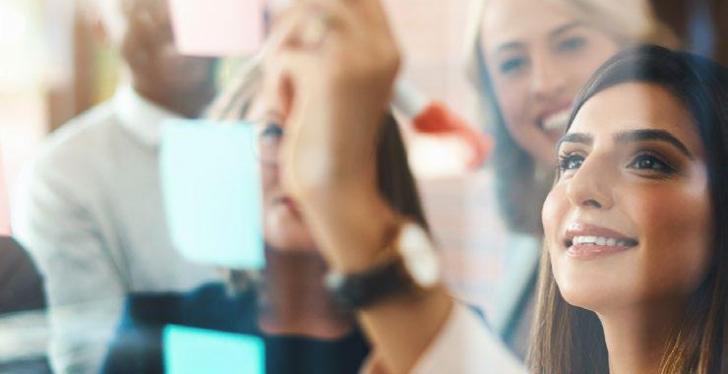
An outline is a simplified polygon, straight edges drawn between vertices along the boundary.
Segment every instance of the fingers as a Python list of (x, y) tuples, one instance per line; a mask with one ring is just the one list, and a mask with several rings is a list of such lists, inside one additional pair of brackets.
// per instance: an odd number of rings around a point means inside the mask
[(299, 102), (304, 95), (298, 95), (296, 94), (312, 90), (309, 86), (312, 86), (305, 81), (311, 79), (312, 73), (316, 71), (314, 67), (317, 65), (316, 55), (295, 49), (281, 49), (270, 55), (264, 70), (263, 89), (265, 97), (275, 97), (284, 118), (289, 118), (296, 107), (300, 104)]
[(306, 4), (314, 10), (325, 14), (331, 18), (332, 25), (336, 28), (350, 29), (354, 25), (358, 23), (362, 20), (362, 16), (358, 13), (356, 9), (351, 6), (351, 0), (302, 0), (302, 4)]
[(324, 48), (324, 40), (333, 38), (338, 39), (352, 28), (356, 19), (354, 13), (349, 9), (341, 4), (341, 0), (334, 2), (330, 0), (302, 0), (282, 13), (276, 20), (273, 26), (273, 31), (267, 43), (266, 49), (273, 50), (278, 50), (282, 48), (292, 48), (316, 50)]

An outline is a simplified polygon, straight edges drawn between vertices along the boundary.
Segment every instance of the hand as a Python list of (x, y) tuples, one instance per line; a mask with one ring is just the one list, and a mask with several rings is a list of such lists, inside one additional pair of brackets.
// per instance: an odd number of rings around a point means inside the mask
[[(282, 103), (286, 131), (280, 163), (284, 187), (300, 203), (304, 217), (331, 269), (342, 273), (357, 272), (369, 268), (387, 254), (385, 249), (401, 220), (379, 195), (376, 182), (376, 142), (384, 114), (388, 107), (393, 86), (400, 64), (400, 56), (379, 0), (299, 0), (275, 28), (273, 49), (267, 67), (265, 89), (277, 93)], [(383, 353), (382, 360), (385, 367), (393, 372), (409, 372), (444, 324), (452, 307), (452, 301), (439, 286), (415, 301), (396, 298), (360, 313), (360, 321), (377, 350)], [(323, 17), (325, 27), (314, 24), (314, 29), (326, 30), (321, 39), (307, 37), (306, 24), (317, 17)]]
[[(330, 265), (344, 271), (368, 267), (385, 245), (387, 235), (397, 223), (396, 214), (383, 201), (377, 189), (376, 156), (377, 140), (400, 64), (400, 55), (379, 0), (301, 0), (276, 23), (265, 65), (264, 95), (277, 97), (284, 119), (286, 130), (279, 162), (283, 187), (301, 206), (304, 217)], [(318, 31), (318, 37), (310, 37), (311, 26)]]
[[(344, 187), (365, 185), (374, 190), (376, 185), (375, 154), (377, 136), (383, 116), (388, 107), (394, 81), (399, 68), (400, 56), (379, 0), (305, 0), (296, 3), (275, 26), (272, 39), (279, 41), (274, 43), (266, 64), (266, 89), (276, 92), (283, 104), (286, 120), (286, 138), (283, 144), (281, 158), (283, 186), (294, 196), (307, 200), (321, 194), (331, 198), (330, 193)], [(301, 36), (312, 28), (320, 29), (322, 38), (312, 41)]]

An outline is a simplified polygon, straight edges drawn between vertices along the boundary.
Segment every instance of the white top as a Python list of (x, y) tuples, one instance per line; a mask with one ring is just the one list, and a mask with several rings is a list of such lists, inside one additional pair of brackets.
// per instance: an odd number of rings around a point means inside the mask
[(412, 372), (416, 374), (434, 374), (438, 373), (471, 374), (493, 373), (506, 374), (526, 374), (527, 370), (519, 361), (506, 347), (495, 333), (490, 330), (482, 319), (464, 305), (456, 304), (448, 320), (439, 334), (424, 353), (416, 365)]
[(143, 99), (128, 87), (120, 89), (112, 100), (78, 117), (49, 137), (43, 151), (24, 176), (13, 206), (12, 224), (16, 237), (29, 251), (45, 278), (51, 328), (50, 349), (51, 365), (56, 372), (93, 373), (98, 371), (119, 319), (124, 296), (130, 292), (151, 291), (182, 291), (190, 289), (205, 281), (219, 278), (214, 269), (193, 264), (183, 259), (170, 243), (163, 210), (158, 173), (158, 149), (161, 122), (175, 115)]

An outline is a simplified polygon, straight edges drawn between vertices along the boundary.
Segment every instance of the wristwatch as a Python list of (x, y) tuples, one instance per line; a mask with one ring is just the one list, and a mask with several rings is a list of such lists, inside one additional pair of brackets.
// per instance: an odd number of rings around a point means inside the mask
[(433, 242), (425, 229), (416, 223), (406, 220), (399, 228), (395, 238), (390, 245), (392, 254), (387, 260), (363, 271), (346, 274), (331, 272), (326, 276), (326, 287), (343, 307), (350, 310), (363, 309), (394, 296), (415, 295), (433, 287), (440, 282), (440, 270), (439, 261), (435, 252)]

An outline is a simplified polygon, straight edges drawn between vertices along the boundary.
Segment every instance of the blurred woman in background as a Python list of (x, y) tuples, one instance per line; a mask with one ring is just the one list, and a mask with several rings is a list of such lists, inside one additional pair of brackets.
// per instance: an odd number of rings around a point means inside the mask
[[(231, 285), (235, 291), (232, 296), (223, 283), (209, 283), (190, 293), (139, 293), (128, 297), (123, 318), (106, 360), (104, 373), (164, 373), (162, 331), (165, 325), (173, 324), (263, 337), (265, 344), (266, 373), (355, 373), (359, 371), (369, 353), (369, 346), (350, 311), (340, 307), (323, 286), (328, 267), (319, 252), (319, 246), (312, 236), (298, 206), (280, 182), (281, 169), (286, 167), (279, 158), (280, 145), (286, 134), (286, 118), (277, 96), (262, 94), (255, 100), (247, 117), (255, 123), (259, 141), (257, 153), (261, 166), (266, 266), (259, 276), (253, 278), (249, 272), (231, 270), (234, 279), (240, 281)], [(426, 226), (415, 183), (407, 162), (405, 149), (395, 117), (387, 115), (381, 128), (376, 152), (378, 189), (392, 209)]]

